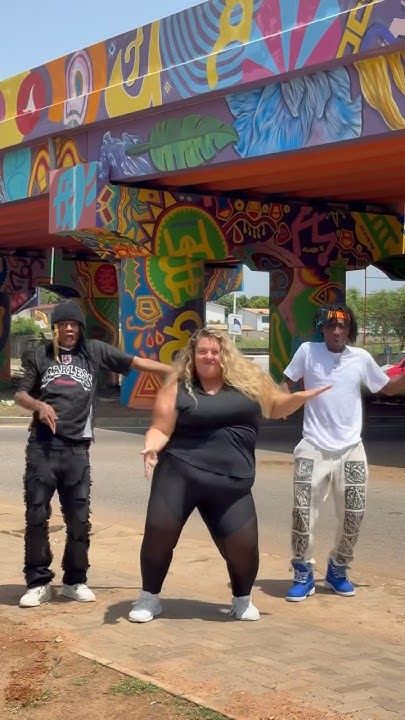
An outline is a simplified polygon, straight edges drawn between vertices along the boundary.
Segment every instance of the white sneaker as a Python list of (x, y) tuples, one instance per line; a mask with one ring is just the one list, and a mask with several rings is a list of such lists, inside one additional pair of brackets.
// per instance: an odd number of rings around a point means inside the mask
[(260, 615), (258, 609), (254, 605), (251, 600), (251, 596), (243, 596), (239, 597), (232, 597), (232, 604), (230, 612), (230, 615), (234, 617), (238, 620), (247, 621), (256, 621), (260, 619)]
[(162, 607), (159, 600), (159, 595), (150, 593), (145, 591), (141, 591), (139, 598), (135, 601), (129, 614), (129, 622), (145, 623), (152, 620), (162, 612)]
[(29, 588), (26, 592), (21, 598), (19, 602), (19, 606), (23, 608), (37, 607), (42, 604), (50, 601), (52, 596), (51, 588), (51, 584), (50, 583), (32, 588)]
[(64, 597), (75, 600), (79, 602), (92, 602), (96, 600), (95, 594), (89, 589), (87, 585), (83, 583), (71, 585), (63, 584), (61, 593)]

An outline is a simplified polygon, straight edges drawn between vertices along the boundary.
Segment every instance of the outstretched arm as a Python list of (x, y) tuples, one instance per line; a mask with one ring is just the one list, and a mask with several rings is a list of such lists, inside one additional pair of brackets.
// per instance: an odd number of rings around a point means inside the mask
[(381, 390), (382, 393), (388, 396), (392, 396), (400, 393), (405, 392), (405, 373), (404, 375), (392, 378), (388, 382)]
[(293, 393), (289, 392), (289, 387), (287, 392), (277, 391), (273, 394), (273, 403), (270, 417), (273, 419), (282, 419), (292, 414), (302, 407), (306, 402), (329, 390), (331, 386), (326, 386), (298, 391)]
[(157, 461), (157, 455), (167, 444), (173, 432), (176, 422), (178, 414), (176, 408), (177, 386), (177, 381), (173, 381), (160, 389), (157, 394), (152, 416), (152, 422), (150, 427), (145, 436), (145, 443), (143, 452), (146, 478), (150, 479)]
[(131, 365), (131, 369), (137, 370), (141, 372), (150, 372), (167, 378), (173, 371), (172, 367), (163, 363), (150, 359), (137, 356), (134, 356)]

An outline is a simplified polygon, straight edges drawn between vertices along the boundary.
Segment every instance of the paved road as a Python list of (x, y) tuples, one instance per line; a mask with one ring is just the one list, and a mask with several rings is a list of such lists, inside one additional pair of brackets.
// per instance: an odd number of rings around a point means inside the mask
[[(403, 441), (384, 441), (368, 442), (369, 459), (373, 463), (368, 500), (368, 509), (357, 551), (358, 568), (376, 574), (405, 579), (405, 462)], [(144, 476), (139, 454), (143, 442), (142, 431), (128, 432), (97, 429), (96, 442), (92, 451), (93, 465), (93, 510), (100, 519), (134, 524), (140, 531), (143, 521), (149, 488)], [(295, 441), (293, 437), (280, 441), (272, 428), (264, 428), (261, 434), (257, 456), (258, 468), (255, 495), (260, 523), (262, 551), (280, 555), (288, 561), (291, 503), (291, 458), (290, 453)], [(27, 434), (26, 428), (2, 426), (0, 430), (0, 496), (12, 502), (21, 498), (24, 461), (24, 446)], [(315, 549), (318, 562), (321, 567), (332, 542), (334, 529), (332, 500), (326, 503), (317, 532), (318, 542)], [(207, 533), (199, 518), (193, 516), (186, 530), (187, 536), (200, 538)]]

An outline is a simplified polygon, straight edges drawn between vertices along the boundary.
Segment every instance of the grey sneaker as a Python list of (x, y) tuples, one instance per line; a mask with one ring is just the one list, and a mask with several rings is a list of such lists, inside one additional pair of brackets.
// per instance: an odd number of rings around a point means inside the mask
[(162, 613), (162, 607), (159, 600), (159, 596), (145, 591), (141, 591), (139, 598), (135, 601), (129, 614), (129, 622), (144, 623), (149, 622)]
[(49, 582), (48, 584), (37, 586), (33, 588), (29, 588), (21, 598), (19, 602), (19, 606), (23, 608), (27, 608), (36, 607), (42, 604), (50, 601), (52, 597), (51, 585)]
[(71, 585), (63, 584), (61, 593), (64, 597), (80, 602), (92, 602), (96, 600), (95, 594), (90, 590), (85, 583)]
[(260, 619), (260, 615), (258, 609), (254, 605), (251, 600), (251, 596), (243, 596), (239, 597), (232, 597), (232, 604), (230, 612), (230, 615), (234, 617), (238, 620), (245, 621), (256, 621)]

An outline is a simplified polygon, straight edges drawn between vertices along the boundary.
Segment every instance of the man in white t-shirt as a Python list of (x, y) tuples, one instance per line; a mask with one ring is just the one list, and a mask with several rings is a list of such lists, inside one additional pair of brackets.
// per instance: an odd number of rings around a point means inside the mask
[(287, 601), (300, 601), (315, 593), (312, 553), (314, 526), (322, 503), (332, 489), (338, 523), (336, 543), (329, 556), (325, 586), (339, 595), (352, 597), (356, 591), (347, 576), (347, 568), (353, 557), (353, 551), (359, 535), (360, 525), (364, 515), (368, 474), (367, 460), (361, 438), (362, 424), (361, 386), (365, 385), (372, 393), (383, 392), (389, 396), (405, 389), (405, 376), (389, 379), (366, 350), (346, 344), (356, 342), (357, 324), (351, 309), (342, 304), (323, 307), (317, 317), (316, 326), (323, 333), (324, 342), (305, 342), (299, 348), (284, 372), (287, 389), (291, 391), (293, 385), (302, 380), (306, 389), (328, 385), (332, 386), (328, 392), (318, 396), (305, 406), (302, 439), (295, 449), (294, 500), (292, 538), (294, 581), (286, 596)]

